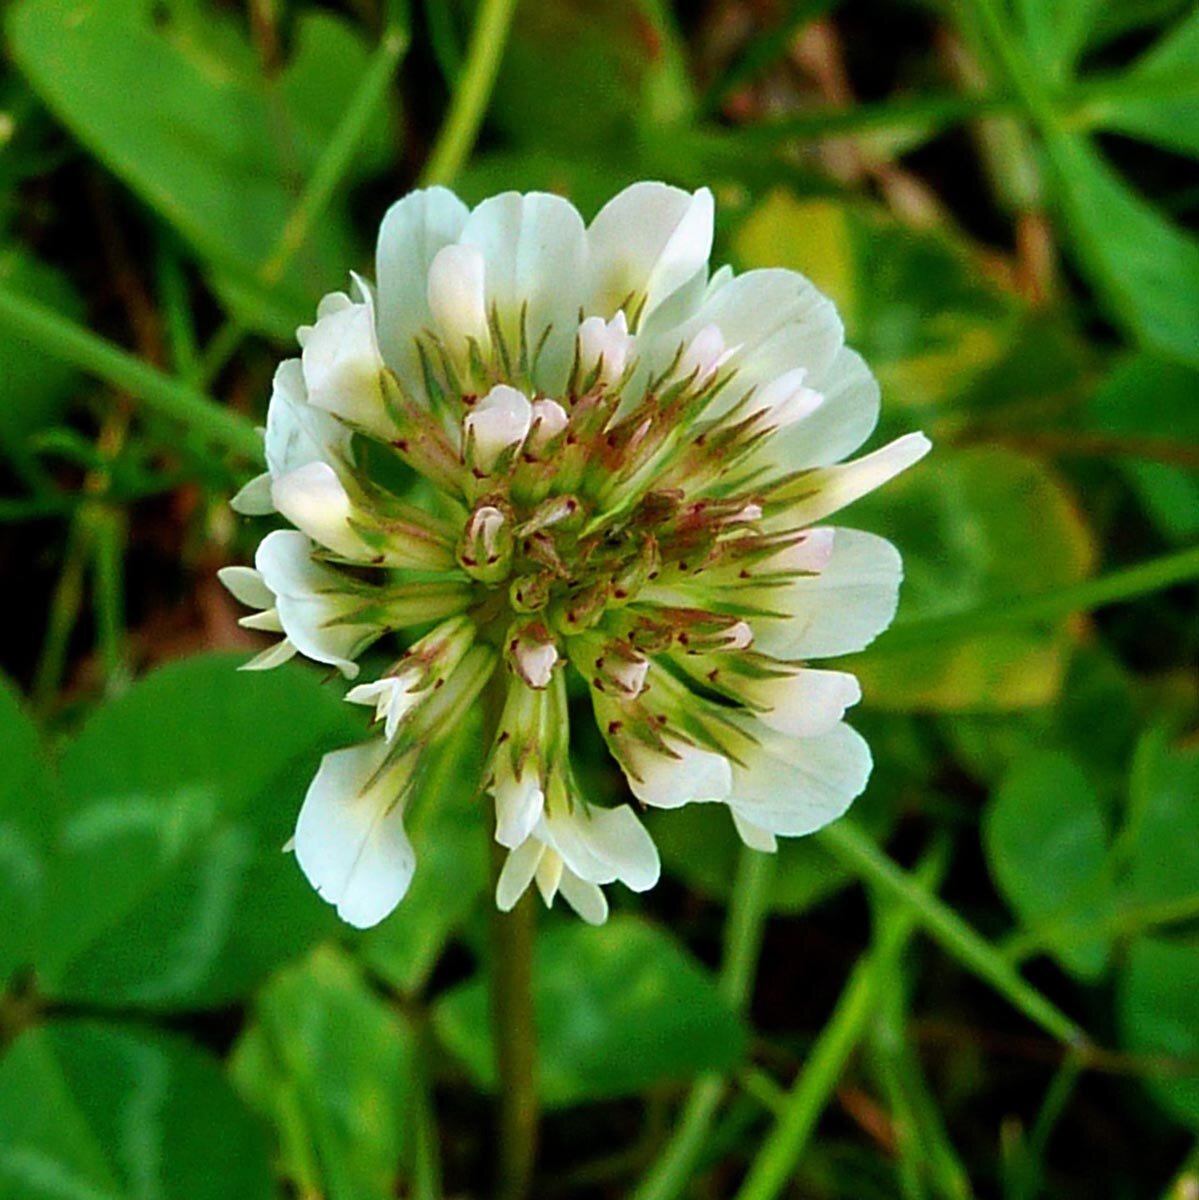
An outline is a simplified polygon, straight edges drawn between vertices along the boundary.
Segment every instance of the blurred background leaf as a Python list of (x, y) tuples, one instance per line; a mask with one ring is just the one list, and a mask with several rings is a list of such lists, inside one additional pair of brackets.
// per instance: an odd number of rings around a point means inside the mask
[(63, 799), (56, 829), (51, 882), (38, 968), (42, 985), (52, 997), (103, 1006), (159, 1009), (198, 1008), (226, 1002), (245, 994), (280, 963), (299, 954), (335, 925), (332, 913), (293, 869), (278, 869), (298, 806), (322, 752), (350, 742), (361, 732), (348, 709), (304, 670), (290, 666), (271, 673), (236, 673), (238, 658), (224, 654), (195, 657), (151, 674), (120, 699), (96, 712), (62, 758)]
[(250, 1200), (266, 1200), (276, 1194), (263, 1135), (226, 1083), (216, 1062), (177, 1036), (88, 1020), (55, 1021), (23, 1033), (0, 1061), (0, 1194), (31, 1200), (57, 1200), (63, 1196), (158, 1196), (166, 1200), (215, 1200), (233, 1195)]
[[(543, 931), (536, 946), (534, 982), (539, 1051), (539, 1079), (543, 1102), (553, 1107), (634, 1094), (658, 1082), (687, 1080), (703, 1071), (730, 1069), (743, 1059), (747, 1043), (744, 1028), (711, 979), (665, 931), (630, 916), (612, 916), (606, 925), (594, 929), (575, 922), (552, 924)], [(486, 981), (479, 978), (450, 991), (435, 1005), (433, 1019), (438, 1038), (462, 1061), (480, 1088), (495, 1088)]]

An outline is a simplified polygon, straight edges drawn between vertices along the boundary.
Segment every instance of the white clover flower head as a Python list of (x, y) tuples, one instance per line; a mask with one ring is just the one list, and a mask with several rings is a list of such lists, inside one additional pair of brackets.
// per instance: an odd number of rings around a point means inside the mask
[[(220, 578), (254, 613), (242, 623), (283, 636), (248, 667), (267, 668), (299, 652), (354, 679), (367, 646), (397, 636), (405, 652), (382, 677), (357, 683), (346, 699), (374, 707), (382, 736), (326, 756), (302, 806), (294, 844), (301, 869), (348, 922), (376, 923), (403, 897), (417, 862), (403, 827), (409, 805), (439, 802), (424, 790), (424, 758), (479, 705), (501, 710), (490, 731), (484, 782), (495, 805), (497, 841), (508, 851), (495, 899), (506, 910), (534, 883), (548, 904), (559, 894), (589, 922), (606, 918), (605, 885), (654, 886), (659, 856), (632, 806), (600, 807), (582, 795), (571, 761), (568, 696), (589, 695), (597, 726), (639, 805), (723, 804), (746, 844), (764, 850), (837, 819), (865, 787), (870, 750), (842, 718), (860, 695), (854, 676), (809, 664), (861, 649), (889, 624), (897, 605), (901, 560), (884, 539), (828, 523), (833, 514), (919, 460), (929, 443), (916, 433), (848, 462), (878, 421), (879, 389), (860, 357), (847, 347), (834, 305), (791, 270), (711, 271), (712, 194), (641, 182), (615, 196), (589, 225), (559, 196), (503, 193), (470, 210), (443, 187), (414, 192), (390, 208), (379, 234), (376, 284), (327, 297), (275, 378), (266, 431), (267, 473), (243, 488), (234, 505), (248, 515), (277, 512), (295, 528), (267, 534), (251, 567), (226, 567)], [(419, 502), (395, 492), (389, 455), (420, 477)]]

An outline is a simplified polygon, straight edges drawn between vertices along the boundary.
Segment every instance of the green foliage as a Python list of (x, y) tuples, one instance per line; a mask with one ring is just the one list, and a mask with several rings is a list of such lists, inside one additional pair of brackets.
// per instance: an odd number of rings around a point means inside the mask
[(1111, 909), (1110, 883), (1105, 872), (1109, 841), (1101, 808), (1085, 775), (1069, 756), (1046, 750), (1018, 760), (1000, 785), (987, 811), (983, 830), (988, 859), (997, 883), (1020, 918), (1029, 925), (1050, 924), (1067, 913), (1069, 920), (1052, 932), (1049, 948), (1071, 971), (1089, 980), (1101, 974), (1106, 964), (1110, 944), (1106, 937), (1089, 938), (1075, 927), (1101, 925)]
[(1199, 1128), (1199, 1074), (1185, 1068), (1180, 1071), (1174, 1063), (1193, 1063), (1199, 1055), (1199, 944), (1192, 938), (1176, 939), (1145, 937), (1132, 945), (1119, 996), (1120, 1017), (1125, 1042), (1131, 1052), (1159, 1061), (1147, 1071), (1147, 1085), (1155, 1097), (1180, 1120), (1192, 1128)]
[(414, 1049), (412, 1036), (402, 1018), (368, 988), (351, 961), (329, 949), (320, 950), (303, 962), (280, 971), (256, 999), (253, 1018), (235, 1047), (231, 1065), (234, 1081), (248, 1101), (270, 1120), (276, 1131), (284, 1176), (303, 1194), (319, 1194), (333, 1200), (382, 1200), (395, 1195), (397, 1170), (410, 1138)]
[(0, 985), (4, 985), (15, 968), (28, 964), (32, 956), (35, 934), (46, 889), (47, 819), (56, 802), (56, 786), (43, 755), (38, 731), (26, 714), (12, 685), (0, 676), (0, 743), (5, 748), (0, 758), (0, 909), (6, 916), (0, 924)]
[[(264, 78), (253, 50), (226, 15), (194, 0), (22, 0), (8, 11), (8, 31), (17, 64), (51, 110), (101, 161), (169, 222), (212, 270), (217, 288), (248, 324), (285, 340), (307, 319), (321, 294), (344, 286), (348, 270), (359, 262), (357, 243), (342, 205), (324, 216), (301, 257), (275, 281), (258, 275), (276, 250), (285, 222), (368, 61), (362, 39), (338, 18), (312, 10), (297, 22), (292, 57), (276, 77)], [(376, 121), (352, 166), (347, 184), (382, 167), (393, 136), (389, 121)]]
[(1084, 139), (1060, 134), (1047, 144), (1057, 174), (1061, 204), (1081, 262), (1101, 289), (1113, 313), (1146, 347), (1197, 366), (1199, 354), (1194, 333), (1199, 320), (1199, 241), (1175, 227), (1127, 185)]
[(1133, 438), (1157, 438), (1184, 451), (1190, 450), (1193, 462), (1189, 469), (1144, 457), (1131, 457), (1122, 467), (1155, 525), (1170, 540), (1185, 543), (1199, 534), (1199, 452), (1199, 406), (1194, 403), (1199, 392), (1199, 371), (1175, 362), (1146, 355), (1133, 355), (1115, 368), (1089, 399), (1088, 412), (1091, 423), (1104, 434)]
[(226, 1083), (215, 1061), (179, 1037), (89, 1020), (57, 1020), (22, 1033), (0, 1062), (0, 1195), (27, 1200), (61, 1200), (62, 1196), (116, 1197), (155, 1196), (167, 1200), (267, 1200), (275, 1194), (264, 1138)]
[(220, 1004), (245, 994), (277, 965), (296, 955), (333, 927), (329, 911), (280, 854), (321, 751), (351, 742), (359, 729), (342, 704), (300, 668), (286, 668), (272, 674), (237, 674), (234, 656), (213, 654), (161, 669), (133, 687), (121, 700), (98, 710), (61, 758), (62, 803), (58, 814), (42, 942), (37, 962), (41, 984), (52, 997), (108, 1007), (186, 1009)]
[[(855, 522), (910, 548), (905, 557), (905, 618), (913, 620), (1050, 590), (1080, 580), (1089, 573), (1093, 557), (1091, 538), (1068, 491), (1045, 465), (999, 447), (941, 451), (920, 471), (895, 481), (884, 496), (867, 497), (855, 508)], [(973, 634), (944, 643), (889, 649), (887, 639), (854, 663), (868, 700), (885, 708), (961, 711), (1011, 709), (1048, 703), (1059, 691), (1071, 642), (1065, 630), (1029, 627)]]
[[(1184, 0), (926, 0), (919, 15), (885, 0), (783, 3), (521, 0), (491, 89), (471, 71), (471, 28), (492, 0), (427, 0), (410, 13), (403, 2), (226, 3), (221, 0), (12, 0), (3, 10), (7, 74), (0, 81), (0, 560), (15, 616), (6, 624), (0, 723), (0, 1200), (491, 1195), (492, 1124), (472, 1092), (496, 1087), (484, 915), (490, 904), (479, 723), (467, 720), (435, 753), (430, 786), (405, 816), (419, 869), (397, 913), (364, 935), (341, 927), (282, 849), (319, 756), (364, 734), (338, 687), (311, 667), (238, 674), (240, 655), (206, 654), (137, 674), (194, 646), (233, 645), (233, 615), (212, 593), (211, 569), (246, 550), (226, 507), (237, 461), (253, 459), (278, 348), (369, 255), (383, 209), (425, 171), (450, 105), (473, 93), (481, 134), (452, 185), (468, 201), (513, 188), (563, 192), (589, 217), (623, 184), (652, 177), (717, 193), (717, 261), (801, 270), (831, 296), (883, 388), (882, 440), (921, 427), (935, 443), (928, 461), (843, 517), (900, 545), (907, 571), (897, 626), (843, 667), (862, 676), (865, 700), (848, 714), (875, 756), (870, 788), (830, 836), (784, 840), (770, 870), (743, 850), (720, 805), (647, 814), (667, 878), (599, 930), (540, 915), (535, 980), (545, 1155), (532, 1194), (766, 1197), (779, 1181), (831, 1200), (1189, 1195), (1199, 1183), (1199, 1158), (1181, 1140), (1199, 1133), (1199, 644), (1193, 588), (1138, 582), (1096, 614), (1094, 580), (1185, 555), (1199, 534), (1199, 264), (1192, 162), (1199, 153), (1199, 14)], [(579, 737), (580, 779), (597, 803), (627, 798), (597, 738)], [(1037, 596), (1075, 598), (1047, 619), (1004, 619)], [(1117, 1066), (1103, 1084), (1104, 1121), (1095, 1122), (1089, 1071)]]
[[(5, 403), (0, 406), (0, 449), (12, 454), (21, 454), (24, 441), (34, 432), (53, 426), (61, 417), (70, 398), (72, 386), (78, 386), (77, 374), (65, 364), (47, 363), (27, 346), (0, 328), (0, 359), (4, 364)], [(44, 303), (77, 320), (82, 314), (81, 302), (67, 279), (57, 270), (31, 257), (18, 246), (6, 246), (0, 241), (0, 285)]]
[[(744, 1060), (746, 1031), (709, 977), (665, 931), (632, 917), (614, 916), (599, 930), (576, 923), (552, 925), (541, 933), (534, 963), (536, 1020), (540, 1048), (539, 1085), (543, 1101), (552, 1107), (633, 1094), (659, 1082), (686, 1080), (705, 1070), (728, 1070)], [(485, 978), (479, 977), (448, 992), (434, 1007), (434, 1027), (440, 1040), (461, 1060), (480, 1087), (495, 1088), (495, 1072), (488, 1020), (489, 1004)]]

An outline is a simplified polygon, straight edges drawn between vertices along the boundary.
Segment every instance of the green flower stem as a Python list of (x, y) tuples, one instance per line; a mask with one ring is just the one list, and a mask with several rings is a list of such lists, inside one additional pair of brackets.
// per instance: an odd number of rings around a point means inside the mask
[[(504, 914), (492, 903), (490, 915), (490, 1007), (497, 1080), (498, 1127), (496, 1200), (522, 1200), (530, 1194), (538, 1144), (539, 1100), (537, 1069), (536, 1017), (533, 987), (535, 926), (534, 889), (530, 887), (512, 910)], [(482, 693), (484, 720), (483, 745), (492, 745), (506, 698), (503, 672), (495, 672)], [(493, 893), (508, 852), (494, 840), (494, 825), (487, 823)]]
[(98, 502), (87, 507), (93, 527), (93, 556), (95, 579), (96, 639), (103, 668), (106, 693), (111, 696), (121, 691), (130, 680), (125, 656), (124, 561), (126, 526), (124, 510)]
[(259, 279), (268, 285), (278, 282), (294, 256), (306, 241), (314, 225), (328, 205), (352, 163), (362, 139), (385, 96), (396, 69), (409, 44), (407, 33), (401, 28), (392, 28), (385, 31), (333, 134), (288, 218), (279, 237), (275, 250), (259, 270)]
[(412, 1200), (441, 1200), (442, 1187), (437, 1128), (430, 1079), (431, 1048), (422, 1027), (415, 1054), (413, 1098), (410, 1106), (413, 1130)]
[(1131, 600), (1174, 585), (1199, 578), (1199, 547), (1193, 547), (1073, 585), (1029, 597), (989, 603), (960, 612), (940, 616), (900, 618), (891, 629), (880, 637), (871, 652), (888, 652), (971, 635), (1007, 627), (1052, 622), (1073, 614)]
[[(770, 887), (775, 865), (774, 857), (743, 846), (725, 927), (724, 950), (719, 986), (726, 999), (737, 1008), (744, 1008), (750, 993), (769, 905)], [(660, 1155), (635, 1192), (632, 1200), (672, 1200), (684, 1191), (709, 1140), (711, 1127), (728, 1085), (722, 1076), (709, 1072), (698, 1079), (687, 1096), (672, 1135)]]
[(901, 902), (940, 945), (961, 964), (1004, 996), (1010, 1003), (1053, 1037), (1082, 1052), (1088, 1049), (1091, 1043), (1082, 1029), (1022, 978), (1001, 951), (990, 944), (915, 878), (900, 868), (867, 836), (847, 821), (838, 821), (816, 835), (825, 848), (862, 879)]
[[(288, 215), (272, 252), (254, 274), (254, 282), (267, 287), (278, 283), (339, 188), (380, 105), (410, 42), (401, 20), (403, 13), (396, 13), (383, 36), (293, 209)], [(238, 318), (230, 318), (214, 335), (189, 378), (199, 387), (207, 387), (239, 347), (249, 330)]]
[(718, 987), (728, 1002), (737, 1009), (744, 1009), (751, 994), (769, 903), (777, 856), (742, 847), (724, 935), (724, 951)]
[(52, 707), (65, 671), (68, 644), (77, 621), (82, 604), (86, 561), (92, 550), (92, 529), (85, 521), (75, 518), (70, 524), (63, 556), (63, 564), (50, 603), (46, 629), (32, 690), (32, 707), (38, 715), (45, 716)]
[(459, 81), (448, 114), (421, 175), (421, 186), (452, 183), (465, 163), (473, 147), (494, 85), (517, 0), (481, 0)]
[[(499, 1128), (497, 1197), (501, 1200), (520, 1200), (529, 1195), (537, 1149), (539, 1112), (534, 999), (532, 989), (532, 967), (535, 927), (534, 894), (530, 888), (509, 914), (494, 908), (491, 915), (491, 1006), (498, 1081)], [(493, 885), (506, 854), (499, 846), (492, 845)]]
[(0, 325), (45, 354), (67, 363), (137, 398), (147, 410), (177, 421), (231, 453), (258, 463), (263, 454), (261, 437), (247, 418), (219, 405), (182, 382), (162, 372), (33, 299), (0, 286)]
[[(772, 1130), (756, 1157), (735, 1200), (771, 1200), (787, 1186), (849, 1058), (876, 1013), (883, 989), (891, 978), (919, 918), (914, 908), (897, 908), (878, 905), (873, 946), (855, 967), (833, 1015), (813, 1046), (797, 1081), (787, 1096)], [(942, 856), (934, 850), (918, 870), (923, 879), (912, 884), (926, 894), (926, 880), (940, 875)]]

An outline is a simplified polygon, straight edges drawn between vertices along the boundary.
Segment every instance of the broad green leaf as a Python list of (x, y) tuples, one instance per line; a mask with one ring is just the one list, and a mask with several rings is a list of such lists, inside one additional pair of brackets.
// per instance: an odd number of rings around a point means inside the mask
[[(737, 1016), (719, 994), (711, 977), (666, 932), (632, 917), (615, 916), (603, 927), (591, 928), (573, 920), (548, 926), (538, 937), (534, 976), (541, 1095), (553, 1107), (634, 1094), (655, 1083), (688, 1079), (705, 1070), (727, 1070), (741, 1061), (746, 1049), (746, 1031)], [(478, 1085), (493, 1090), (495, 1083), (486, 982), (481, 976), (448, 992), (434, 1008), (434, 1027), (440, 1040), (461, 1059)]]
[(94, 715), (61, 760), (65, 797), (39, 971), (47, 995), (99, 1005), (172, 1009), (215, 1005), (244, 994), (280, 963), (299, 954), (335, 923), (330, 910), (309, 888), (292, 859), (281, 852), (322, 752), (351, 741), (360, 727), (334, 693), (322, 688), (313, 674), (293, 665), (268, 673), (238, 672), (238, 657), (216, 653), (159, 669)]
[[(25, 440), (31, 433), (54, 424), (61, 417), (79, 377), (74, 369), (42, 354), (15, 338), (7, 329), (0, 327), (0, 361), (4, 364), (3, 401), (0, 405), (0, 451), (23, 453)], [(82, 304), (72, 286), (59, 271), (35, 259), (18, 246), (0, 244), (0, 286), (36, 300), (75, 320), (82, 318)]]
[[(887, 535), (903, 551), (905, 580), (901, 594), (900, 619), (914, 621), (1023, 597), (1080, 581), (1090, 572), (1093, 556), (1092, 538), (1069, 495), (1047, 466), (1004, 449), (942, 449), (879, 492), (861, 500), (844, 516), (845, 524)], [(1069, 638), (1064, 629), (1011, 628), (902, 648), (890, 649), (885, 633), (877, 645), (846, 664), (861, 677), (868, 703), (893, 710), (1004, 711), (1049, 703), (1058, 692), (1067, 662)]]
[(1112, 315), (1146, 348), (1194, 366), (1199, 364), (1199, 240), (1169, 223), (1165, 217), (1124, 182), (1083, 137), (1057, 133), (1046, 142), (1057, 180), (1057, 191), (1079, 264), (1105, 299)]
[(1199, 1131), (1199, 942), (1193, 938), (1174, 940), (1161, 937), (1142, 937), (1133, 943), (1118, 991), (1118, 1008), (1124, 1048), (1132, 1054), (1146, 1056), (1150, 1063), (1146, 1070), (1146, 1085), (1162, 1105), (1178, 1120)]
[(989, 787), (996, 789), (1013, 762), (1049, 745), (1067, 752), (1086, 775), (1109, 824), (1116, 824), (1125, 809), (1128, 763), (1141, 728), (1141, 717), (1134, 698), (1132, 677), (1107, 649), (1098, 644), (1082, 644), (1073, 651), (1057, 703), (1016, 713), (948, 715), (937, 724), (951, 745), (960, 765)]
[(487, 883), (487, 831), (484, 819), (484, 801), (480, 789), (483, 749), (480, 713), (474, 711), (452, 737), (433, 750), (427, 781), (406, 819), (406, 827), (417, 852), (417, 869), (411, 887), (396, 911), (359, 942), (361, 958), (376, 972), (399, 989), (410, 992), (419, 989), (427, 979), (445, 945), (474, 908)]
[(1164, 733), (1154, 730), (1144, 736), (1135, 757), (1130, 792), (1130, 809), (1134, 835), (1131, 841), (1131, 887), (1138, 903), (1150, 904), (1199, 898), (1199, 748), (1172, 749)]
[(0, 1060), (0, 1195), (9, 1200), (256, 1200), (271, 1200), (275, 1193), (263, 1137), (257, 1123), (230, 1090), (215, 1061), (178, 1037), (90, 1020), (62, 1020), (25, 1030)]
[(846, 325), (847, 341), (861, 352), (879, 376), (889, 399), (908, 408), (938, 403), (959, 395), (1000, 353), (1015, 327), (1016, 305), (987, 283), (978, 258), (965, 244), (939, 232), (914, 231), (875, 207), (823, 198), (801, 198), (783, 189), (775, 189), (752, 211), (733, 237), (732, 248), (740, 268), (785, 267), (806, 275), (833, 299)]
[[(314, 302), (322, 293), (342, 286), (359, 257), (344, 204), (337, 200), (318, 222), (309, 241), (282, 279), (268, 290), (254, 285), (254, 273), (273, 253), (288, 216), (366, 66), (367, 49), (347, 24), (329, 14), (310, 11), (297, 18), (292, 59), (275, 78), (265, 77), (251, 48), (224, 12), (182, 0), (22, 0), (9, 9), (7, 27), (14, 59), (47, 106), (95, 156), (179, 231), (241, 301), (241, 315), (256, 328), (289, 338), (298, 322), (311, 320)], [(382, 166), (390, 149), (392, 122), (381, 112), (355, 158), (350, 184)]]
[(25, 711), (13, 685), (0, 675), (0, 800), (0, 939), (0, 993), (13, 971), (31, 961), (36, 927), (40, 916), (45, 886), (47, 831), (55, 809), (57, 784), (43, 756), (39, 733)]
[(680, 41), (667, 5), (660, 0), (615, 0), (599, 6), (584, 0), (546, 0), (526, 7), (512, 28), (490, 106), (490, 117), (514, 144), (577, 154), (582, 146), (591, 154), (615, 147), (628, 155), (640, 124), (668, 124), (684, 117), (693, 104)]
[(1110, 946), (1104, 937), (1082, 938), (1077, 930), (1100, 924), (1113, 905), (1105, 870), (1109, 845), (1102, 811), (1085, 774), (1068, 755), (1050, 750), (1029, 754), (1013, 766), (986, 809), (982, 835), (991, 873), (1005, 897), (1026, 927), (1052, 930), (1051, 951), (1067, 968), (1084, 979), (1098, 978), (1105, 966)]
[[(1128, 438), (1131, 445), (1144, 438), (1157, 439), (1199, 453), (1199, 369), (1144, 354), (1131, 357), (1111, 372), (1091, 398), (1087, 410), (1090, 424), (1102, 433)], [(1199, 535), (1199, 471), (1134, 457), (1121, 461), (1121, 466), (1159, 530), (1173, 541), (1187, 542)]]
[(1094, 119), (1100, 126), (1134, 136), (1175, 151), (1199, 156), (1199, 33), (1199, 10), (1194, 10), (1137, 62), (1110, 95), (1096, 102)]
[(270, 1120), (277, 1133), (283, 1172), (301, 1194), (336, 1200), (387, 1200), (397, 1194), (397, 1175), (404, 1149), (411, 1102), (413, 1042), (404, 1020), (363, 982), (352, 963), (332, 947), (323, 947), (307, 960), (278, 972), (255, 1001), (253, 1019), (235, 1047), (231, 1067), (235, 1084), (252, 1106)]

